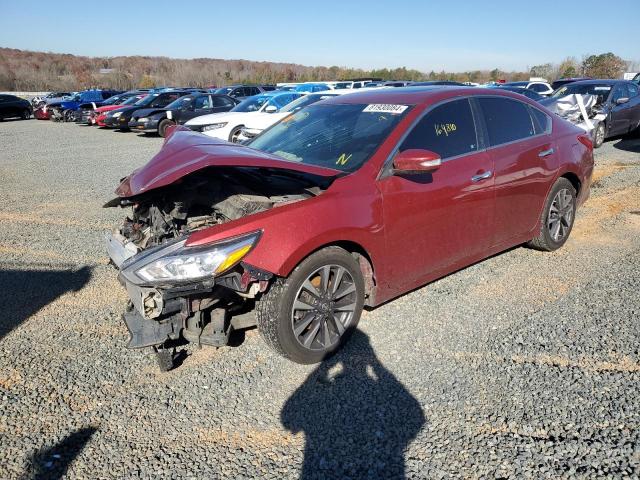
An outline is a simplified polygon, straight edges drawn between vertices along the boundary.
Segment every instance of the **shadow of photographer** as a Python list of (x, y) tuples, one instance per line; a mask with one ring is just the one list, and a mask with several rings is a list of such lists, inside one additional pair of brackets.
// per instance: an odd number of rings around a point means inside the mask
[(356, 479), (364, 478), (381, 479), (405, 479), (404, 453), (408, 445), (420, 431), (426, 421), (420, 404), (393, 374), (381, 364), (370, 344), (368, 336), (357, 329), (343, 351), (320, 364), (286, 402), (281, 413), (281, 421), (285, 428), (295, 433), (302, 431), (305, 435), (305, 450), (301, 479), (325, 478)]

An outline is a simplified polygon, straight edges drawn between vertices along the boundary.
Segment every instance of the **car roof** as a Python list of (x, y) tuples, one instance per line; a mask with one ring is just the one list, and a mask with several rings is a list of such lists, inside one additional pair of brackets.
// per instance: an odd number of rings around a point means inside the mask
[(628, 82), (626, 80), (612, 79), (593, 79), (591, 80), (586, 80), (576, 81), (569, 83), (572, 85), (580, 85), (605, 84), (615, 84)]
[(360, 92), (347, 95), (336, 96), (322, 101), (326, 104), (394, 104), (417, 105), (428, 105), (446, 99), (461, 96), (498, 95), (513, 98), (522, 101), (522, 96), (507, 90), (494, 89), (474, 87), (446, 86), (436, 86), (410, 87), (403, 88), (373, 89), (367, 92)]

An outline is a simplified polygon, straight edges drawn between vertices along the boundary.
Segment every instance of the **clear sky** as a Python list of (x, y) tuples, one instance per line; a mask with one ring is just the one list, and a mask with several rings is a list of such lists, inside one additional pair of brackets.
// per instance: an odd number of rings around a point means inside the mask
[(537, 64), (560, 61), (566, 57), (611, 51), (627, 60), (640, 61), (640, 0), (525, 1), (405, 0), (362, 1), (334, 0), (279, 0), (177, 1), (153, 0), (63, 1), (0, 0), (0, 46), (31, 50), (69, 53), (92, 56), (145, 55), (185, 58), (204, 57), (292, 62), (309, 65), (361, 67), (366, 69), (404, 66), (424, 71), (437, 70), (458, 71), (481, 69), (521, 70)]

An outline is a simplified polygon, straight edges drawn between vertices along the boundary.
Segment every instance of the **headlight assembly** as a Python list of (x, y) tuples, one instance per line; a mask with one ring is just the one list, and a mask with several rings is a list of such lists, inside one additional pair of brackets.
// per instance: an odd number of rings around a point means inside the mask
[[(166, 249), (167, 253), (163, 255), (162, 250), (158, 252), (160, 256), (153, 255), (153, 259), (136, 269), (135, 263), (130, 266), (134, 268), (135, 275), (146, 282), (186, 282), (199, 280), (216, 276), (225, 272), (235, 265), (250, 252), (260, 238), (260, 231), (212, 244), (195, 247), (183, 247), (186, 240), (177, 245), (172, 245)], [(144, 257), (141, 262), (145, 262)]]
[(221, 123), (217, 123), (203, 126), (202, 129), (203, 132), (217, 129), (222, 128), (226, 126), (228, 122), (223, 122)]
[(116, 112), (112, 114), (113, 118), (117, 118), (123, 113), (121, 112)]
[(138, 122), (145, 123), (149, 121), (149, 118), (145, 117), (143, 117), (138, 119)]

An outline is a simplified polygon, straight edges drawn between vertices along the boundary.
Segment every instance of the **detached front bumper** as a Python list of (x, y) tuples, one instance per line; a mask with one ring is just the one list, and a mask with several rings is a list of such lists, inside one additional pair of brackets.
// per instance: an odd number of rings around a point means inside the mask
[[(141, 252), (130, 242), (119, 233), (105, 233), (105, 242), (111, 260), (119, 270), (118, 279), (126, 289), (130, 300), (123, 318), (130, 333), (128, 347), (132, 349), (163, 345), (168, 341), (181, 338), (206, 345), (223, 346), (228, 340), (229, 333), (232, 328), (245, 328), (255, 324), (255, 320), (251, 312), (244, 312), (240, 315), (229, 310), (230, 300), (234, 291), (245, 296), (249, 295), (253, 285), (264, 291), (272, 274), (258, 270), (246, 265), (220, 277), (212, 277), (186, 284), (173, 284), (153, 286), (142, 284), (134, 273), (140, 259), (151, 259), (162, 254), (168, 245), (152, 247)], [(173, 243), (178, 247), (183, 242), (177, 241)]]

